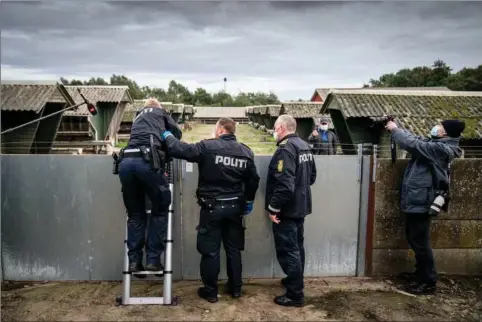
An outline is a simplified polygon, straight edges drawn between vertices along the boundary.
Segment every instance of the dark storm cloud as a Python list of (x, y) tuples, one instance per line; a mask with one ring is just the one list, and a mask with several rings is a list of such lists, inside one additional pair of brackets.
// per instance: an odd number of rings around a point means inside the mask
[(2, 74), (13, 75), (20, 69), (31, 70), (50, 75), (92, 76), (102, 74), (123, 73), (136, 76), (139, 82), (166, 81), (167, 76), (202, 85), (216, 83), (221, 77), (229, 76), (233, 89), (271, 88), (286, 98), (287, 94), (308, 98), (314, 87), (360, 84), (383, 73), (422, 64), (430, 64), (437, 58), (443, 59), (456, 69), (479, 64), (482, 51), (482, 3), (460, 2), (225, 2), (178, 1), (174, 2), (137, 1), (105, 2), (98, 1), (22, 2), (0, 2), (1, 52)]

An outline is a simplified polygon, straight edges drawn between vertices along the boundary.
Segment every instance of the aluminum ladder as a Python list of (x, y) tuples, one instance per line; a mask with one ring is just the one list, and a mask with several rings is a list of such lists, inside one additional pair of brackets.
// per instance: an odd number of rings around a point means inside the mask
[[(124, 242), (125, 248), (123, 274), (123, 295), (116, 298), (116, 305), (178, 305), (180, 299), (172, 296), (172, 250), (173, 242), (172, 233), (173, 200), (174, 196), (173, 191), (173, 180), (172, 161), (166, 165), (166, 171), (168, 175), (168, 180), (171, 197), (171, 203), (169, 207), (166, 238), (165, 240), (165, 250), (164, 254), (165, 258), (164, 271), (145, 271), (135, 272), (135, 274), (129, 270), (129, 263), (127, 241), (127, 220), (126, 223), (126, 236)], [(133, 276), (139, 278), (145, 278), (149, 275), (152, 275), (163, 278), (163, 297), (131, 297), (131, 281)], [(146, 210), (146, 213), (150, 214), (150, 210)]]

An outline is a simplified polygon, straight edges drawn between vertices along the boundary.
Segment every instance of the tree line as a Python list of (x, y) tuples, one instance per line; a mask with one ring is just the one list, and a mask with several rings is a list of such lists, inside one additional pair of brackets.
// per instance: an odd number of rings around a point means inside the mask
[(412, 68), (404, 68), (395, 73), (384, 74), (377, 79), (370, 79), (369, 84), (365, 84), (364, 87), (424, 87), (445, 86), (454, 91), (482, 91), (482, 65), (472, 68), (465, 67), (454, 73), (451, 67), (441, 60), (436, 60), (432, 66), (419, 66)]
[[(62, 83), (66, 85), (127, 85), (133, 99), (144, 99), (150, 97), (154, 97), (163, 102), (183, 103), (198, 106), (245, 106), (275, 104), (281, 103), (276, 94), (272, 92), (267, 93), (261, 92), (241, 92), (236, 95), (231, 95), (222, 91), (211, 93), (202, 88), (198, 88), (192, 92), (181, 83), (171, 80), (167, 89), (145, 86), (141, 86), (135, 81), (123, 75), (113, 75), (107, 81), (100, 77), (93, 77), (86, 81), (61, 78)], [(432, 66), (419, 66), (412, 68), (404, 68), (395, 73), (388, 73), (381, 76), (377, 79), (370, 79), (369, 83), (362, 87), (422, 87), (445, 86), (454, 91), (482, 91), (482, 64), (473, 69), (465, 67), (457, 72), (452, 72), (452, 68), (441, 60), (436, 60)], [(299, 98), (298, 102), (307, 100)]]
[(181, 83), (171, 80), (167, 89), (145, 86), (141, 86), (135, 81), (123, 75), (114, 75), (111, 76), (109, 81), (99, 77), (93, 77), (86, 81), (76, 80), (77, 79), (68, 80), (62, 77), (61, 82), (65, 85), (121, 85), (128, 86), (132, 99), (145, 99), (150, 97), (154, 97), (163, 102), (181, 103), (199, 106), (232, 106), (239, 107), (256, 105), (279, 104), (280, 102), (278, 98), (274, 93), (254, 92), (241, 92), (236, 95), (231, 95), (223, 91), (219, 91), (214, 93), (210, 93), (203, 88), (197, 88), (193, 93)]

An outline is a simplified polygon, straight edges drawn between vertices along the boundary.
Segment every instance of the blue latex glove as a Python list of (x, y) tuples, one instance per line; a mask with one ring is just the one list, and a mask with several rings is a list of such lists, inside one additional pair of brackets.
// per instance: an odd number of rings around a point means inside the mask
[(244, 215), (248, 215), (252, 212), (253, 208), (253, 201), (248, 201), (250, 202), (246, 202), (245, 208)]
[(165, 141), (168, 136), (173, 135), (170, 131), (164, 131), (161, 135), (162, 139)]

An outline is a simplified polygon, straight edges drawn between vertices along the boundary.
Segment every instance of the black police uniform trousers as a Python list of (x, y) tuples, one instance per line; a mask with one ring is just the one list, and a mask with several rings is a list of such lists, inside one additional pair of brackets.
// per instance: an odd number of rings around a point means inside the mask
[(233, 291), (240, 291), (242, 284), (242, 262), (241, 253), (244, 249), (245, 235), (245, 229), (242, 222), (244, 214), (244, 209), (241, 198), (240, 199), (221, 201), (219, 200), (202, 203), (197, 237), (197, 250), (202, 256), (200, 266), (200, 273), (206, 292), (211, 296), (216, 296), (218, 293), (218, 276), (220, 269), (220, 248), (222, 240), (226, 253), (226, 264), (228, 279), (228, 287)]
[[(123, 199), (128, 214), (127, 227), (128, 233), (127, 242), (129, 259), (131, 263), (136, 263), (141, 264), (143, 257), (143, 248), (146, 243), (146, 264), (160, 264), (160, 256), (163, 252), (165, 247), (164, 241), (167, 228), (167, 219), (171, 197), (169, 186), (166, 176), (163, 170), (159, 171), (152, 170), (150, 163), (146, 162), (142, 157), (125, 157), (121, 162), (119, 166), (119, 177), (121, 182)], [(151, 202), (151, 215), (147, 237), (147, 244), (145, 240), (147, 216), (145, 210), (146, 194)]]
[(304, 283), (303, 278), (305, 262), (304, 237), (304, 218), (289, 218), (279, 217), (280, 221), (278, 224), (274, 223), (272, 227), (273, 232), (277, 259), (284, 273), (287, 275), (284, 284), (286, 288), (286, 296), (291, 299), (296, 300), (304, 300), (304, 295), (303, 291), (304, 287)]
[(415, 252), (416, 266), (416, 274), (420, 282), (423, 282), (431, 285), (435, 285), (437, 278), (435, 267), (433, 254), (430, 243), (430, 232), (431, 216), (427, 214), (414, 214), (408, 213), (406, 216), (406, 237), (411, 249)]

